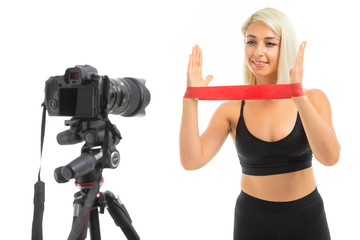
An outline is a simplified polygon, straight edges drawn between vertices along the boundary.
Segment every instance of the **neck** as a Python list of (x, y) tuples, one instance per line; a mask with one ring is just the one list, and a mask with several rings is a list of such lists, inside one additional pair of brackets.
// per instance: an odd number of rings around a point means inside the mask
[(276, 76), (272, 76), (260, 77), (255, 77), (255, 81), (254, 85), (264, 85), (273, 84), (277, 84), (277, 74)]

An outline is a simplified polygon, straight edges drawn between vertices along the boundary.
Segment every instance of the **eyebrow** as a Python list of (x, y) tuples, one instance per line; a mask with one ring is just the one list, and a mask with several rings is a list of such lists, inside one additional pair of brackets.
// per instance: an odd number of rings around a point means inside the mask
[[(265, 37), (265, 39), (271, 39), (272, 41), (272, 39), (280, 41), (278, 38), (274, 37)], [(258, 38), (254, 35), (248, 35), (245, 37)]]

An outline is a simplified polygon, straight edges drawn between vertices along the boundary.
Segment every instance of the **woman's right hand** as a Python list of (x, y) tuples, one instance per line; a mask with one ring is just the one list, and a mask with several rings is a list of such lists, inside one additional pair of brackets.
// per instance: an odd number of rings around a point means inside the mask
[(205, 79), (205, 81), (202, 77), (202, 52), (198, 45), (194, 45), (196, 46), (192, 48), (192, 52), (190, 55), (187, 74), (187, 87), (199, 87), (208, 86), (209, 82), (213, 79), (213, 75), (208, 75)]

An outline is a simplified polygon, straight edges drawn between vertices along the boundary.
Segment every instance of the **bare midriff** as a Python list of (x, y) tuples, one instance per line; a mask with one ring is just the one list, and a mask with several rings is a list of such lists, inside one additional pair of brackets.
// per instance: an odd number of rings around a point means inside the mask
[(280, 174), (264, 176), (254, 176), (250, 175), (242, 174), (241, 183), (241, 187), (244, 192), (256, 198), (268, 201), (281, 202), (293, 201), (304, 197), (314, 191), (316, 187), (316, 183), (313, 172), (313, 168), (309, 166), (309, 168), (295, 172)]

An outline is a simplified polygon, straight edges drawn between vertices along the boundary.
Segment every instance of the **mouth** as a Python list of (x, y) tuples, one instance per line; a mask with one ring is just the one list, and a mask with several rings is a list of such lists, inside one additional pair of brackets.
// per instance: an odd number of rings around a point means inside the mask
[(268, 62), (260, 61), (250, 60), (256, 65), (264, 65), (268, 64)]

